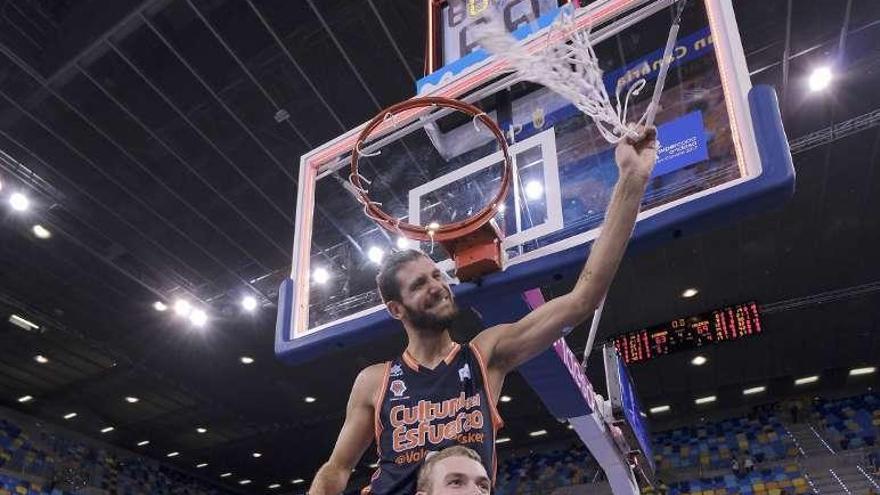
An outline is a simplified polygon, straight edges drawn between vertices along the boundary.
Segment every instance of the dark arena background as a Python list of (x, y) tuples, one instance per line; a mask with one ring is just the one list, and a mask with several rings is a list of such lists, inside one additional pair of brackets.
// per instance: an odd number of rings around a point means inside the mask
[[(429, 18), (447, 19), (445, 0), (0, 0), (0, 495), (303, 494), (335, 445), (353, 381), (361, 368), (398, 356), (406, 345), (404, 331), (337, 345), (309, 360), (277, 353), (276, 319), (285, 307), (283, 284), (292, 275), (301, 157), (362, 124), (386, 107), (416, 95), (417, 81), (449, 62), (442, 36), (426, 30)], [(880, 179), (880, 0), (732, 0), (751, 83), (774, 87), (796, 175), (793, 196), (775, 205), (682, 232), (627, 253), (610, 289), (586, 375), (598, 395), (609, 398), (600, 343), (616, 349), (637, 395), (656, 473), (641, 493), (711, 495), (880, 494)], [(498, 471), (493, 493), (508, 495), (611, 494), (607, 477), (566, 418), (557, 419), (520, 372), (508, 376), (497, 408), (506, 423), (496, 439)], [(322, 324), (380, 303), (371, 283), (384, 252), (345, 228), (361, 211), (326, 196), (317, 203), (312, 255), (326, 267), (312, 271), (311, 320)], [(689, 195), (694, 182), (739, 178), (733, 155), (723, 95), (695, 87), (722, 85), (711, 56), (669, 73), (666, 113), (699, 111), (712, 130), (707, 155), (722, 171), (698, 167), (676, 171), (657, 187)], [(563, 213), (585, 229), (600, 225), (616, 171), (605, 177), (571, 172)], [(624, 29), (603, 41), (608, 73), (621, 68), (655, 33)], [(568, 135), (559, 151), (610, 164), (601, 139)], [(360, 493), (378, 465), (373, 446), (353, 469), (345, 494)], [(464, 342), (485, 327), (479, 311), (464, 304), (454, 336)], [(564, 337), (575, 356), (584, 353), (590, 321)], [(548, 299), (569, 292), (573, 281), (559, 276), (541, 287)], [(389, 198), (407, 190), (376, 175)], [(522, 83), (510, 91), (518, 98), (540, 93)], [(504, 98), (493, 96), (490, 105), (501, 119)], [(539, 15), (557, 4), (535, 0)], [(669, 20), (654, 25), (664, 40)], [(581, 116), (569, 113), (569, 127), (582, 124)], [(681, 35), (708, 36), (695, 26)]]

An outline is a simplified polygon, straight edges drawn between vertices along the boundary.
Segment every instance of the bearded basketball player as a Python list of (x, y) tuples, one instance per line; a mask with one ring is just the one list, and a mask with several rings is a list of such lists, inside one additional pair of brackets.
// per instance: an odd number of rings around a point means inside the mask
[(496, 466), (494, 438), (502, 423), (496, 407), (507, 373), (549, 348), (567, 329), (586, 322), (608, 290), (622, 258), (635, 223), (639, 207), (656, 160), (656, 129), (650, 128), (638, 140), (624, 139), (614, 151), (619, 174), (601, 231), (572, 292), (547, 302), (516, 322), (497, 325), (481, 332), (468, 343), (454, 342), (449, 328), (458, 312), (451, 290), (439, 268), (423, 253), (409, 249), (387, 256), (377, 277), (378, 288), (389, 313), (403, 324), (409, 345), (397, 359), (363, 369), (354, 382), (346, 412), (346, 418), (330, 458), (318, 471), (310, 488), (310, 495), (338, 495), (345, 490), (350, 474), (370, 444), (375, 440), (380, 464), (363, 494), (411, 495), (416, 492), (417, 475), (427, 453), (460, 444), (477, 451), (494, 484)]

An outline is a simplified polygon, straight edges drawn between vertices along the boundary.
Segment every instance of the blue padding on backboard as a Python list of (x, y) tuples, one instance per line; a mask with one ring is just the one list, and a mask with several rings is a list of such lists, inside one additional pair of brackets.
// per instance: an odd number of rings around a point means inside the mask
[[(784, 132), (775, 91), (772, 87), (762, 85), (751, 88), (748, 98), (762, 169), (761, 176), (706, 197), (663, 212), (641, 221), (636, 226), (630, 246), (630, 252), (660, 245), (682, 235), (712, 228), (727, 222), (780, 205), (794, 193), (795, 176), (789, 146)], [(521, 294), (526, 290), (575, 277), (579, 274), (590, 247), (581, 245), (525, 263), (510, 266), (505, 271), (488, 275), (478, 284), (471, 283), (456, 285), (453, 290), (460, 305), (474, 307), (482, 314), (486, 325), (514, 321), (527, 313)], [(317, 333), (292, 340), (287, 338), (290, 332), (292, 283), (286, 279), (279, 290), (279, 306), (276, 333), (276, 353), (287, 362), (303, 362), (318, 358), (331, 349), (364, 343), (404, 331), (384, 310), (327, 328)]]

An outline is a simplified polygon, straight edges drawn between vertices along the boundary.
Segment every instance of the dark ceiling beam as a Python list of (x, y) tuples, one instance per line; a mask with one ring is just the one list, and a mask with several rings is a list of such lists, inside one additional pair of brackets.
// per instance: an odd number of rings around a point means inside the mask
[(380, 25), (386, 37), (390, 43), (398, 59), (410, 78), (411, 82), (415, 83), (417, 79), (405, 59), (400, 48), (389, 29), (379, 11), (372, 0), (367, 0), (367, 3)]
[[(244, 123), (217, 93), (158, 29), (149, 18), (142, 14), (141, 18), (144, 23), (185, 67), (191, 74), (230, 116), (251, 138), (263, 151), (270, 160), (297, 186), (297, 179), (285, 168), (280, 160), (267, 148), (246, 123)], [(324, 207), (316, 202), (315, 207), (318, 212), (351, 243), (362, 254), (363, 250), (351, 236), (347, 234), (342, 227)]]
[(784, 46), (782, 60), (782, 80), (781, 87), (782, 113), (785, 114), (788, 106), (787, 103), (789, 92), (789, 75), (791, 51), (791, 40), (792, 18), (793, 0), (787, 0), (786, 24)]
[(844, 15), (842, 21), (837, 49), (836, 60), (838, 66), (842, 66), (844, 62), (847, 38), (851, 19), (852, 0), (847, 0)]
[[(82, 187), (29, 148), (6, 132), (0, 129), (0, 135), (29, 155), (46, 168), (63, 180), (80, 195), (90, 200), (96, 205), (135, 233), (153, 249), (176, 261), (179, 265), (191, 271), (196, 277), (203, 277), (172, 251), (160, 244), (142, 230), (120, 215), (115, 209), (110, 207), (97, 198), (88, 190)], [(93, 231), (99, 233), (106, 239), (113, 243), (117, 242), (106, 235), (106, 229), (101, 229), (91, 224), (81, 216), (74, 213), (78, 207), (65, 204), (65, 211), (69, 212), (72, 216)], [(179, 274), (173, 269), (167, 267), (163, 269), (169, 271), (184, 280), (188, 279), (184, 276)]]
[(91, 43), (68, 60), (59, 68), (46, 78), (47, 85), (51, 85), (58, 80), (66, 76), (68, 72), (72, 69), (84, 58), (94, 53), (94, 50), (103, 45), (115, 32), (135, 19), (139, 16), (141, 12), (149, 8), (156, 3), (170, 1), (168, 0), (144, 0), (138, 7), (123, 17), (113, 25), (107, 29)]
[[(100, 175), (118, 187), (142, 207), (171, 228), (177, 234), (186, 239), (221, 267), (231, 274), (246, 286), (251, 287), (256, 293), (261, 294), (255, 287), (233, 270), (224, 262), (211, 253), (200, 243), (191, 238), (188, 234), (166, 219), (147, 202), (141, 198), (132, 190), (108, 174), (89, 157), (35, 116), (21, 106), (0, 89), (0, 97), (6, 100), (31, 120), (70, 150), (75, 155), (88, 164)], [(163, 292), (155, 288), (148, 289), (163, 300), (166, 296)], [(119, 266), (117, 269), (127, 276), (132, 275)], [(25, 147), (29, 154), (36, 156), (35, 152)]]
[(295, 58), (274, 29), (260, 11), (251, 0), (245, 0), (264, 27), (290, 62), (296, 71), (319, 100), (333, 120), (337, 123), (340, 129), (344, 132), (348, 130), (348, 126), (343, 123), (341, 119), (314, 83)]
[[(282, 107), (257, 79), (220, 34), (213, 25), (193, 3), (192, 0), (186, 0), (187, 4), (224, 49), (232, 58), (249, 79), (272, 106), (277, 113)], [(297, 136), (309, 149), (314, 146), (293, 123), (289, 117), (285, 122), (294, 132)]]
[[(833, 39), (827, 39), (819, 43), (794, 53), (789, 57), (790, 61), (795, 59), (821, 49), (836, 39), (839, 44), (839, 38), (835, 38)], [(877, 19), (862, 26), (848, 31), (848, 36), (870, 29), (880, 26), (880, 19)], [(750, 71), (750, 76), (754, 76), (776, 67), (782, 64), (782, 60), (772, 63), (767, 65)]]
[[(286, 249), (279, 245), (275, 239), (254, 222), (243, 212), (229, 200), (227, 196), (219, 191), (186, 160), (181, 156), (163, 139), (130, 110), (127, 106), (114, 96), (97, 80), (93, 77), (85, 67), (77, 66), (82, 74), (107, 98), (111, 101), (140, 127), (146, 133), (157, 142), (171, 155), (226, 204), (273, 246), (285, 256), (289, 255)], [(199, 135), (206, 139), (207, 143), (237, 171), (245, 181), (253, 185), (259, 194), (289, 222), (290, 218), (259, 188), (221, 151), (198, 128), (194, 128)], [(185, 115), (179, 114), (186, 122), (192, 126), (191, 122)], [(169, 104), (168, 98), (162, 93), (158, 94)], [(150, 81), (146, 81), (155, 91), (159, 91)]]
[[(185, 198), (176, 191), (154, 172), (135, 157), (124, 146), (119, 143), (65, 98), (48, 85), (34, 72), (30, 72), (29, 75), (69, 110), (75, 114), (95, 132), (101, 136), (141, 170), (160, 185), (165, 191), (183, 204), (196, 216), (210, 226), (219, 234), (240, 251), (249, 257), (263, 269), (266, 269), (256, 256), (251, 253), (212, 221)], [(196, 174), (203, 183), (214, 190), (200, 175)], [(29, 73), (26, 67), (19, 66), (24, 72)], [(230, 204), (231, 207), (243, 215), (237, 208)], [(99, 89), (103, 90), (102, 86), (98, 85)], [(89, 79), (94, 83), (93, 79)]]

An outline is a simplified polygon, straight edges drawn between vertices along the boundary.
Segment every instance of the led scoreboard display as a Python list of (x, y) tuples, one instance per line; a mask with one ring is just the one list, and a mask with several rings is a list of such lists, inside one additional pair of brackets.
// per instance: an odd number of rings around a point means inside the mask
[(709, 313), (674, 320), (668, 323), (625, 334), (614, 339), (614, 345), (626, 364), (639, 363), (668, 354), (697, 348), (718, 343), (762, 334), (762, 327), (758, 306), (754, 301), (716, 310)]

